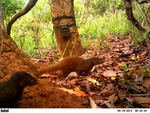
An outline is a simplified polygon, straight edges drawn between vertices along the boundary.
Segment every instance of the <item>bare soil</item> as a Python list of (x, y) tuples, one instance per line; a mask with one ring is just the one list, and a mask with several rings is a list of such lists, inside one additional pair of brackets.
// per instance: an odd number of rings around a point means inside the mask
[(31, 87), (26, 87), (24, 90), (23, 94), (21, 98), (17, 103), (17, 107), (22, 108), (88, 108), (89, 106), (90, 105), (86, 105), (82, 104), (86, 101), (87, 101), (87, 97), (80, 97), (73, 94), (70, 94), (59, 89), (58, 90), (58, 86), (54, 86), (51, 82), (52, 81), (51, 78), (45, 78), (43, 79), (39, 79), (39, 83), (38, 84)]

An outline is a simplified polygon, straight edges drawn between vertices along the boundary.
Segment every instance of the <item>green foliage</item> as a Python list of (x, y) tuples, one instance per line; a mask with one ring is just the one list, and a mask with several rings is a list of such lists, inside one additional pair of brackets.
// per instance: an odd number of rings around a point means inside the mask
[(131, 89), (136, 90), (134, 91), (140, 92), (140, 90), (136, 87), (134, 82), (129, 82), (130, 86), (131, 84)]
[[(108, 36), (108, 31), (111, 34), (115, 35), (119, 35), (121, 36), (129, 34), (128, 22), (125, 16), (124, 17), (124, 12), (122, 11), (114, 13), (116, 14), (114, 15), (106, 11), (106, 13), (102, 16), (89, 17), (89, 19), (88, 19), (86, 24), (81, 24), (78, 29), (80, 36), (82, 42), (84, 47), (86, 48), (87, 47), (92, 47), (88, 45), (87, 42), (89, 39), (94, 41), (95, 43), (96, 41), (95, 45), (99, 46), (99, 42), (96, 40), (98, 39), (102, 40), (107, 40)], [(106, 42), (108, 41), (104, 41)], [(93, 48), (93, 45), (92, 46)], [(94, 47), (95, 49), (95, 46)]]
[(92, 7), (95, 11), (97, 15), (98, 14), (103, 15), (108, 9), (109, 11), (112, 6), (116, 9), (123, 9), (124, 5), (122, 0), (112, 0), (114, 1), (110, 0), (92, 0), (92, 4), (91, 2), (92, 6)]
[[(35, 54), (41, 54), (45, 51), (44, 50), (52, 48), (56, 48), (57, 46), (56, 40), (54, 36), (53, 26), (50, 20), (51, 20), (51, 16), (49, 4), (47, 4), (48, 2), (48, 0), (43, 0), (45, 1), (38, 1), (33, 9), (27, 14), (23, 16), (14, 23), (12, 29), (12, 33), (11, 35), (14, 40), (15, 40), (20, 49), (21, 49), (30, 56), (34, 55)], [(43, 12), (43, 8), (45, 9)]]
[[(150, 4), (145, 4), (141, 5), (136, 2), (133, 2), (132, 4), (133, 8), (133, 12), (135, 17), (140, 23), (140, 24), (146, 28), (150, 28), (150, 15), (149, 10)], [(132, 43), (135, 45), (143, 44), (143, 42), (146, 42), (146, 45), (149, 46), (150, 46), (150, 41), (149, 36), (150, 38), (149, 34), (149, 30), (146, 30), (148, 31), (144, 33), (140, 33), (138, 29), (131, 24), (129, 25), (131, 33), (130, 31), (130, 33), (132, 37)]]
[[(125, 62), (122, 67), (123, 71), (124, 71), (123, 76), (124, 74), (124, 83), (128, 84), (131, 88), (132, 89), (135, 91), (140, 92), (140, 90), (136, 87), (135, 83), (134, 81), (133, 83), (131, 78), (135, 78), (130, 76), (131, 74), (131, 72), (127, 72), (127, 68), (128, 68)], [(139, 79), (141, 82), (141, 79), (140, 78), (136, 78)]]
[(123, 73), (125, 81), (125, 83), (128, 83), (129, 82), (128, 78), (131, 73), (129, 72), (127, 72), (127, 66), (125, 62), (122, 67), (122, 68), (124, 72)]
[(145, 78), (145, 76), (150, 76), (150, 74), (148, 70), (150, 70), (150, 65), (145, 67), (140, 67), (141, 70), (142, 68), (142, 74)]
[(129, 33), (128, 22), (126, 18), (125, 13), (124, 11), (118, 11), (120, 12), (116, 12), (114, 15), (108, 12), (105, 13), (103, 17), (104, 18), (103, 21), (105, 22), (105, 26), (107, 26), (107, 28), (110, 32), (110, 33), (114, 35), (118, 35), (122, 36), (123, 35), (127, 35)]
[(96, 14), (101, 14), (101, 15), (106, 11), (109, 6), (109, 0), (104, 0), (106, 1), (102, 0), (95, 0), (94, 2), (93, 0), (92, 7), (92, 8), (96, 10)]
[(122, 67), (124, 72), (126, 71), (127, 67), (126, 63), (124, 63)]
[(2, 0), (2, 1), (3, 15), (5, 20), (9, 18), (15, 14), (15, 13), (21, 9), (22, 9), (25, 4), (25, 1), (23, 0)]
[[(74, 3), (74, 8), (76, 20), (77, 25), (79, 34), (83, 47), (87, 49), (92, 48), (94, 49), (105, 48), (107, 47), (107, 41), (109, 37), (110, 39), (110, 35), (124, 36), (125, 35), (131, 35), (132, 39), (131, 42), (134, 44), (141, 42), (147, 38), (149, 31), (148, 31), (144, 35), (139, 32), (137, 28), (135, 28), (127, 18), (125, 14), (124, 5), (124, 3), (120, 0), (92, 0), (88, 1), (84, 0), (75, 0)], [(30, 56), (34, 54), (43, 54), (41, 53), (47, 49), (56, 48), (57, 48), (57, 45), (56, 40), (54, 34), (52, 22), (50, 5), (49, 0), (42, 0), (37, 2), (35, 6), (29, 13), (17, 20), (12, 27), (12, 36), (13, 38), (21, 49)], [(137, 3), (133, 2), (135, 3), (133, 4), (134, 8), (137, 9), (137, 6), (139, 10), (135, 10), (134, 9), (134, 14), (139, 21), (142, 22), (144, 17), (143, 13), (143, 6), (137, 5), (139, 6), (135, 5)], [(22, 1), (17, 2), (19, 0), (15, 0), (17, 4)], [(149, 17), (150, 14), (147, 12), (144, 14), (148, 14), (148, 17)], [(8, 0), (5, 0), (5, 2), (9, 3)], [(21, 9), (23, 5), (19, 5)], [(147, 18), (149, 22), (150, 18)], [(84, 5), (84, 1), (86, 1), (85, 3)], [(38, 31), (36, 30), (38, 27)], [(13, 2), (15, 1), (10, 1)], [(15, 8), (10, 8), (13, 9)], [(10, 13), (5, 13), (8, 14)]]

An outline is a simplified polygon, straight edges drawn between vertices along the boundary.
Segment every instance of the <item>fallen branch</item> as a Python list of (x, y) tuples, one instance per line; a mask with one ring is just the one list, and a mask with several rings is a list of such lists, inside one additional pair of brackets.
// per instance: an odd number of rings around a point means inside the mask
[(150, 96), (150, 94), (129, 94), (126, 96), (130, 96), (139, 97)]

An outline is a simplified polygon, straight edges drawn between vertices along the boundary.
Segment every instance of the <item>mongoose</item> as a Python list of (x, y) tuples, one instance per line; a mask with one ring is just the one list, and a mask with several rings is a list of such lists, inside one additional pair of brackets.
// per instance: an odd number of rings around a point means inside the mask
[(44, 68), (41, 69), (34, 74), (37, 76), (38, 76), (44, 73), (54, 72), (57, 71), (61, 71), (63, 76), (67, 76), (68, 74), (72, 72), (75, 72), (79, 75), (83, 73), (81, 72), (87, 73), (91, 70), (93, 66), (98, 64), (103, 63), (102, 59), (96, 58), (98, 57), (93, 57), (86, 59), (84, 59), (80, 57), (66, 57), (57, 64)]
[(23, 71), (18, 71), (14, 73), (8, 80), (8, 81), (5, 82), (0, 84), (0, 107), (5, 107), (3, 108), (8, 107), (6, 108), (10, 107), (14, 107), (12, 106), (18, 101), (22, 94), (24, 87), (33, 85), (37, 83), (37, 80), (34, 78), (29, 74)]

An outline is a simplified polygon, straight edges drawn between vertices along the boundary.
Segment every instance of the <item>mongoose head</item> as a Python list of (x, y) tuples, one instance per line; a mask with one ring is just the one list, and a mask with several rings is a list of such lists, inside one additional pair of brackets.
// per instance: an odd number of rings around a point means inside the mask
[(100, 64), (104, 62), (104, 60), (97, 57), (93, 57), (89, 58), (92, 59), (92, 64), (95, 65)]
[(10, 80), (13, 79), (11, 80), (16, 80), (17, 83), (19, 87), (24, 87), (33, 85), (37, 83), (37, 80), (29, 74), (23, 71), (19, 71), (15, 72), (11, 77)]

